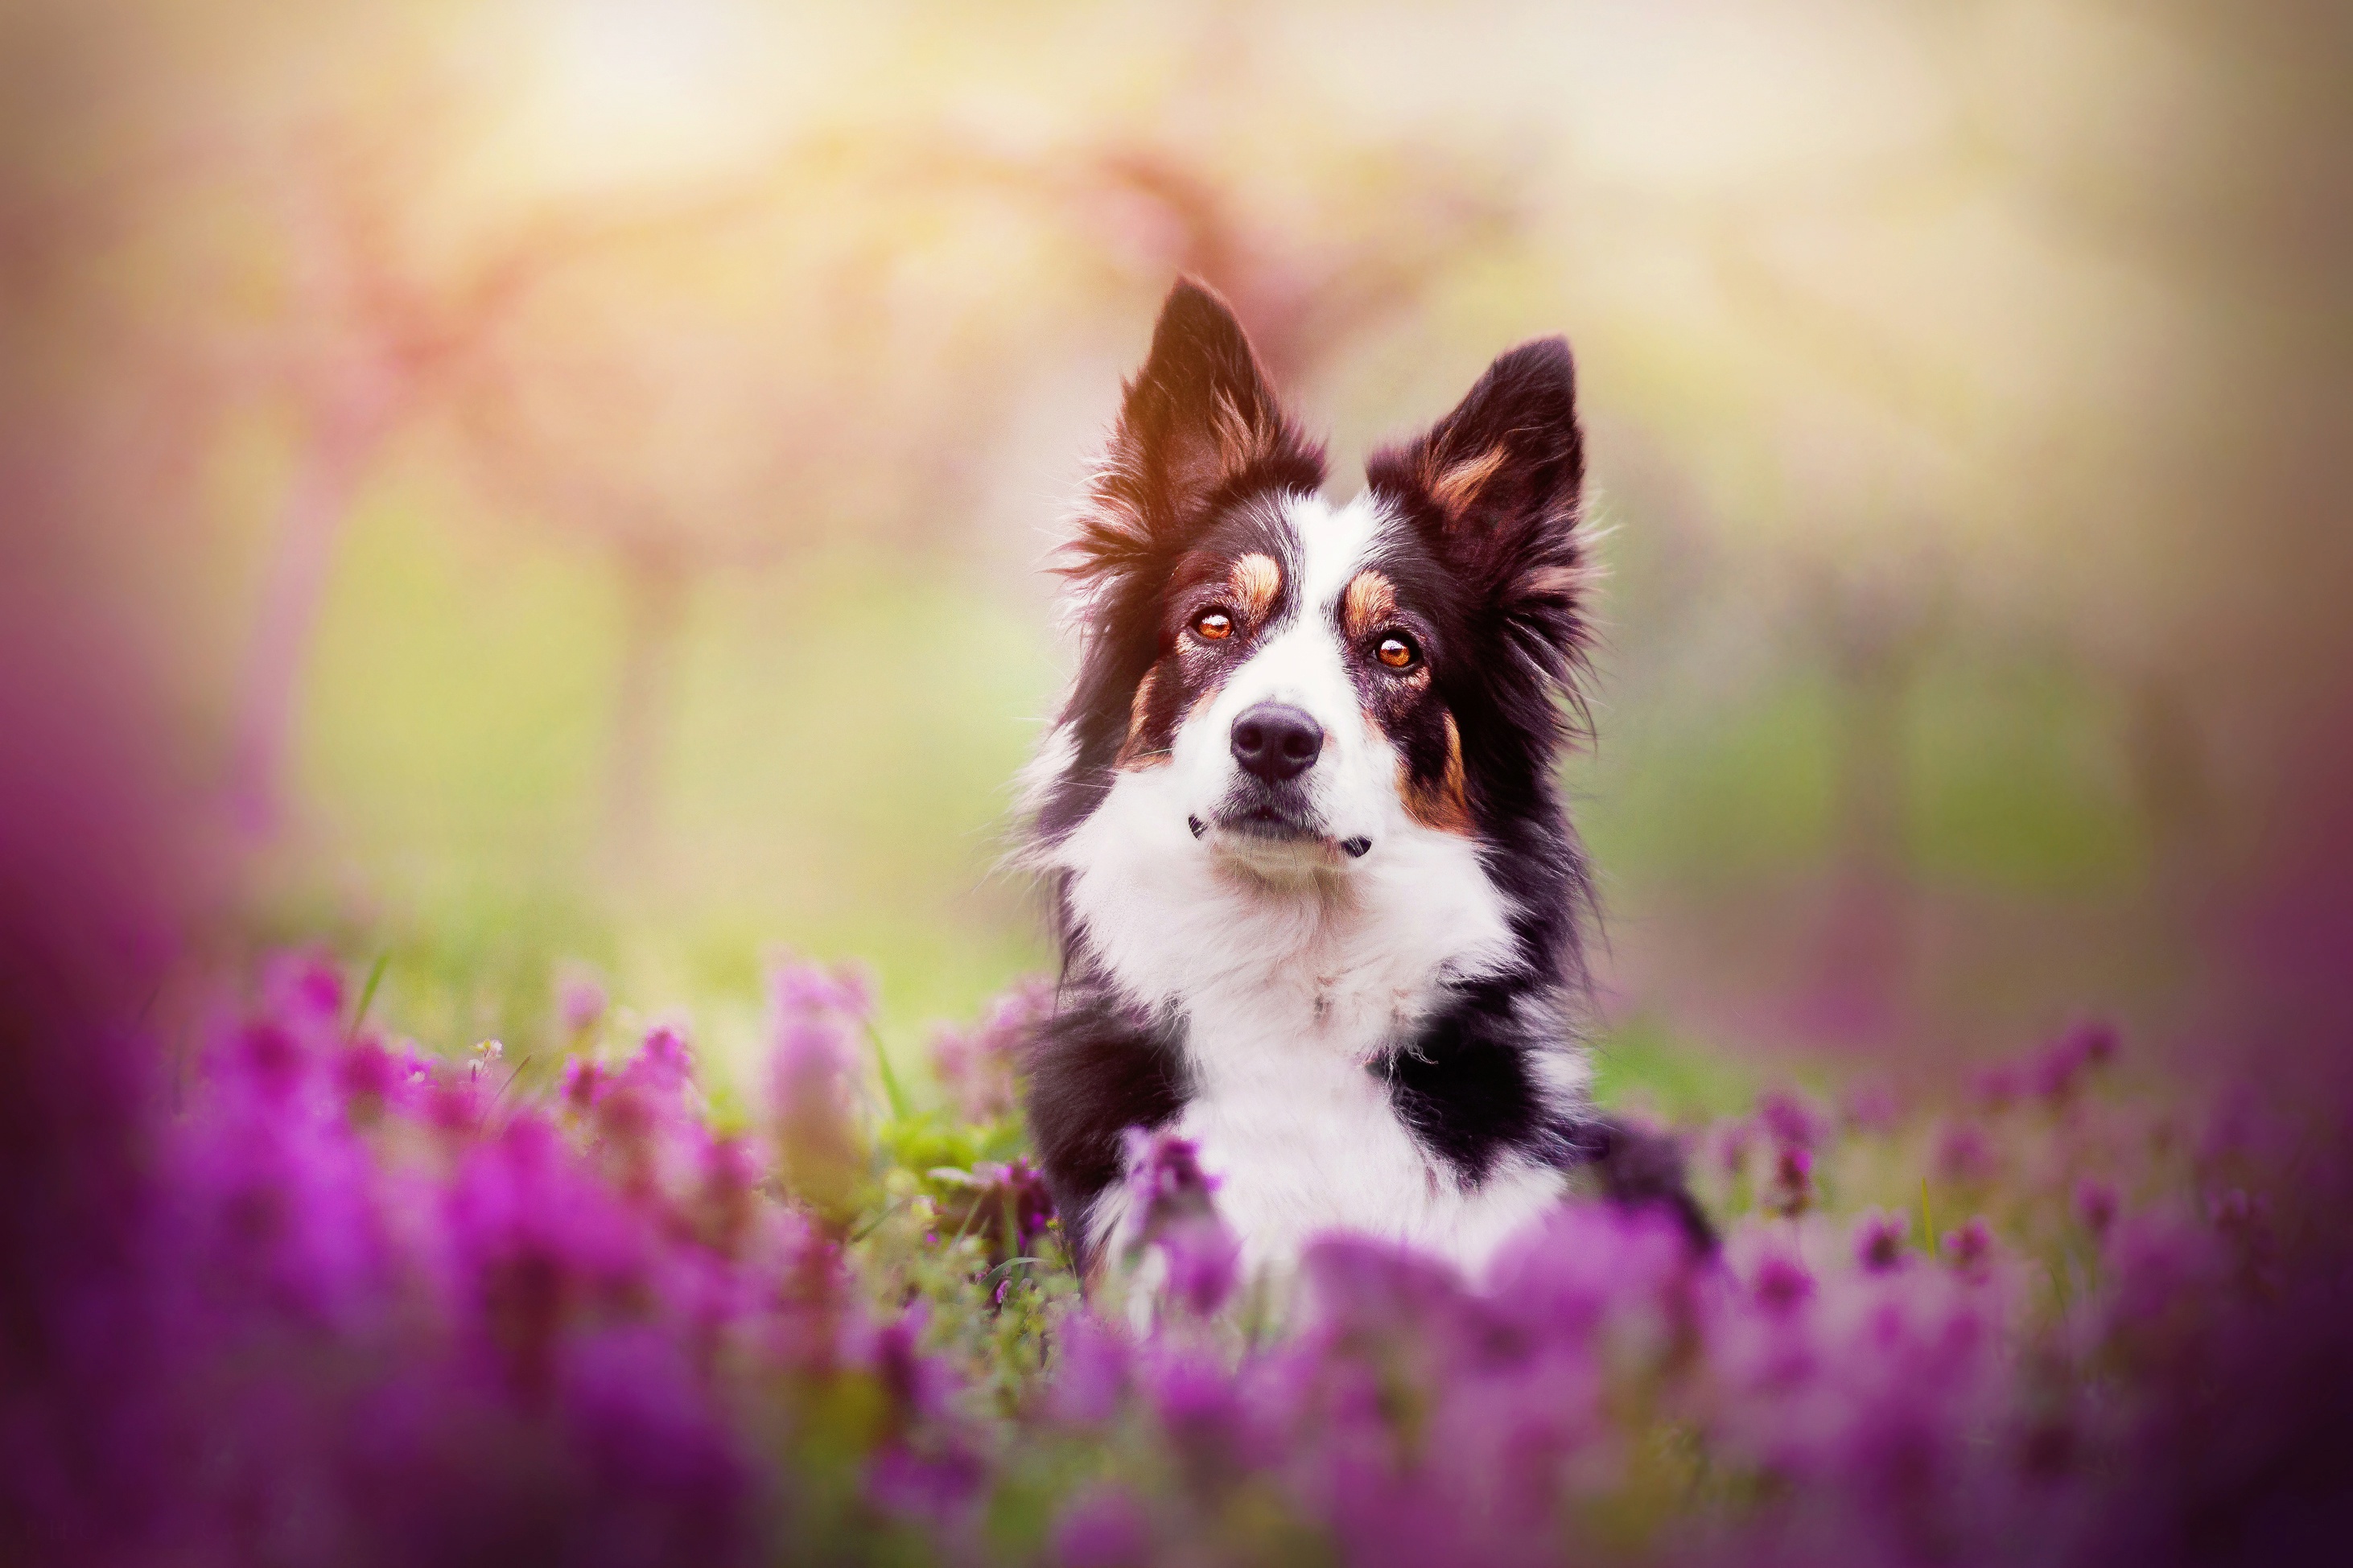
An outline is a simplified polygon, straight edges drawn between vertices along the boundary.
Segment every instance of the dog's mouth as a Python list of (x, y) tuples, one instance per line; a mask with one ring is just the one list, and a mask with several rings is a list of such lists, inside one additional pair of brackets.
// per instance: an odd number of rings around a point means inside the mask
[(1216, 826), (1226, 831), (1253, 837), (1282, 841), (1322, 838), (1323, 833), (1307, 815), (1271, 802), (1261, 802), (1230, 808), (1217, 815)]
[(1213, 826), (1219, 834), (1223, 844), (1251, 861), (1274, 857), (1290, 859), (1304, 849), (1316, 858), (1360, 859), (1372, 847), (1369, 837), (1333, 838), (1309, 813), (1275, 801), (1262, 800), (1231, 804), (1215, 813), (1208, 823), (1198, 816), (1188, 816), (1187, 825), (1195, 839), (1204, 839)]

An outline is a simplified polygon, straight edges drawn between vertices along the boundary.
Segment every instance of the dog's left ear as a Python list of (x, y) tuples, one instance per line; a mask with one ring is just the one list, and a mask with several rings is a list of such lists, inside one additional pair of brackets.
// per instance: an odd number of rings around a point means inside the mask
[(1574, 360), (1565, 339), (1554, 337), (1525, 343), (1496, 359), (1459, 405), (1416, 442), (1377, 452), (1367, 463), (1368, 487), (1400, 511), (1489, 608), (1535, 645), (1528, 648), (1549, 672), (1565, 682), (1584, 642), (1582, 599), (1588, 574), (1579, 520), (1583, 471), (1582, 441), (1576, 415)]

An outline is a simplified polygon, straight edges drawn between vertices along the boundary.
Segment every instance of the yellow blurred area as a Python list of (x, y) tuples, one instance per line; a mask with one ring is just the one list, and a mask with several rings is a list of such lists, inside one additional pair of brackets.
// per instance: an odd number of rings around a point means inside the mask
[(2247, 868), (2341, 681), (2348, 24), (2326, 10), (2021, 0), (1964, 5), (1799, 3), (780, 6), (737, 0), (283, 6), (154, 3), (18, 5), (6, 17), (6, 267), (17, 444), (69, 447), (77, 583), (161, 671), (180, 755), (239, 875), (236, 929), (392, 954), (385, 1006), (426, 1038), (543, 1033), (552, 966), (582, 959), (644, 1011), (685, 1005), (723, 1058), (749, 1059), (764, 945), (875, 962), (895, 1052), (1046, 955), (1026, 888), (1000, 871), (1012, 785), (1071, 654), (1041, 568), (1170, 279), (1195, 271), (1232, 298), (1345, 487), (1364, 450), (1440, 416), (1499, 350), (1556, 331), (1577, 346), (1606, 585), (1594, 704), (1600, 746), (1571, 772), (1610, 917), (1602, 975), (1610, 1016), (1730, 1045), (2000, 1046), (2086, 1006), (2162, 1019), (2198, 981), (2200, 924)]

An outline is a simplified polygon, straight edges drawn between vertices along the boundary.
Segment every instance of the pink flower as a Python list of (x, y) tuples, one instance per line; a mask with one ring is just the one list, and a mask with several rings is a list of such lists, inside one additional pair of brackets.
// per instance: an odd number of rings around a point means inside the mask
[(933, 1049), (934, 1068), (963, 1120), (983, 1123), (996, 1121), (1012, 1113), (1017, 1102), (1017, 1081), (1026, 1050), (1039, 1023), (1051, 1013), (1055, 997), (1051, 982), (1041, 976), (1027, 979), (991, 1002), (979, 1026), (970, 1031), (944, 1026), (934, 1032)]
[(1819, 1145), (1826, 1131), (1826, 1120), (1812, 1103), (1791, 1091), (1778, 1090), (1764, 1095), (1757, 1108), (1757, 1119), (1770, 1138), (1780, 1145), (1810, 1151)]
[(1904, 1260), (1904, 1245), (1908, 1226), (1906, 1216), (1873, 1208), (1864, 1214), (1855, 1229), (1855, 1252), (1858, 1265), (1868, 1272), (1889, 1272), (1900, 1268)]
[(1211, 1196), (1213, 1184), (1199, 1168), (1195, 1145), (1168, 1132), (1130, 1129), (1126, 1135), (1129, 1199), (1134, 1220), (1128, 1249), (1132, 1258), (1157, 1249), (1166, 1267), (1165, 1289), (1168, 1297), (1203, 1316), (1215, 1311), (1230, 1293), (1238, 1279), (1240, 1251), (1233, 1236), (1217, 1214)]
[(1982, 1279), (1990, 1264), (1993, 1249), (1993, 1239), (1989, 1226), (1982, 1217), (1974, 1217), (1942, 1239), (1947, 1260), (1965, 1278)]
[(1778, 1152), (1769, 1182), (1760, 1203), (1769, 1213), (1793, 1217), (1808, 1210), (1815, 1198), (1812, 1153), (1801, 1147), (1783, 1147)]
[(556, 985), (556, 1010), (559, 1022), (566, 1036), (579, 1037), (592, 1030), (603, 1018), (609, 1004), (607, 991), (592, 972), (574, 966), (560, 973)]
[(1767, 1256), (1758, 1262), (1750, 1283), (1750, 1293), (1758, 1305), (1770, 1312), (1788, 1312), (1813, 1297), (1816, 1281), (1799, 1262), (1777, 1252)]

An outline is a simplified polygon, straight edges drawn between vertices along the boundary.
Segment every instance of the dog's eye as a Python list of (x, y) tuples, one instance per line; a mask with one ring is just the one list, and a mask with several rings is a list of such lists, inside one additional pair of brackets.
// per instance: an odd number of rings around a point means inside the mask
[(1419, 658), (1419, 652), (1412, 641), (1401, 633), (1392, 633), (1383, 637), (1377, 646), (1376, 652), (1380, 662), (1392, 668), (1404, 669), (1413, 665)]
[(1222, 609), (1214, 608), (1198, 615), (1191, 628), (1202, 639), (1212, 641), (1224, 640), (1231, 636), (1234, 628), (1233, 620), (1228, 612)]

